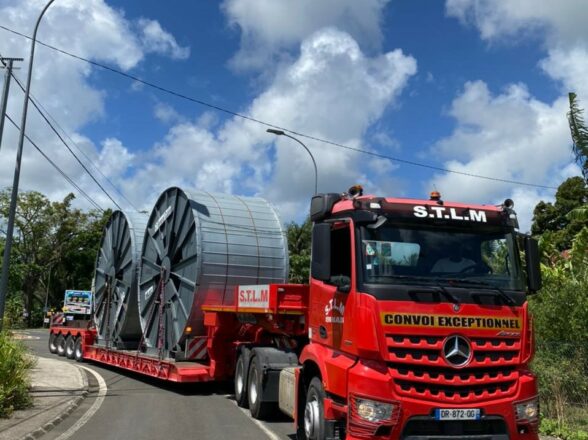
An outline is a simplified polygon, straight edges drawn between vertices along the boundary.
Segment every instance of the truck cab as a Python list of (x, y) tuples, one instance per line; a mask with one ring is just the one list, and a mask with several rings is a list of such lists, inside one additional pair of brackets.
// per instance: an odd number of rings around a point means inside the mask
[(308, 329), (309, 342), (300, 352), (299, 393), (297, 408), (298, 436), (310, 439), (334, 438), (429, 439), (537, 439), (539, 408), (536, 377), (528, 370), (533, 354), (533, 335), (526, 297), (541, 288), (537, 242), (519, 233), (512, 201), (496, 206), (444, 202), (437, 192), (428, 200), (385, 198), (359, 194), (319, 194), (312, 198), (311, 217), (313, 224)]

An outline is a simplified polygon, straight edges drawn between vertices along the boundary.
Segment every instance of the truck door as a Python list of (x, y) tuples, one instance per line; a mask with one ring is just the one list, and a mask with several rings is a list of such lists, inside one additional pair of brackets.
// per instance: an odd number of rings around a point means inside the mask
[(316, 342), (327, 345), (333, 348), (343, 350), (342, 341), (344, 327), (351, 326), (350, 313), (346, 313), (346, 308), (352, 284), (352, 227), (346, 222), (332, 224), (330, 231), (330, 279), (323, 280), (311, 279), (311, 310), (310, 319), (311, 339)]

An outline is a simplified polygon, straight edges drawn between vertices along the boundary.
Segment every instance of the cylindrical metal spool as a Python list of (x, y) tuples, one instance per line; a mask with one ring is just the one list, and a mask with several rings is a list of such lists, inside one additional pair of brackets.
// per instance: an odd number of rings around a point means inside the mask
[(95, 267), (93, 286), (95, 298), (94, 312), (94, 318), (98, 334), (98, 343), (107, 344), (119, 348), (136, 348), (142, 335), (137, 304), (137, 288), (138, 266), (147, 219), (147, 215), (139, 213), (124, 213), (118, 210), (113, 212), (104, 229)]
[(264, 199), (202, 192), (187, 193), (175, 186), (164, 191), (157, 201), (147, 224), (141, 257), (139, 281), (139, 302), (140, 318), (145, 345), (148, 351), (161, 350), (166, 353), (181, 350), (190, 327), (190, 336), (204, 335), (203, 314), (200, 307), (204, 302), (210, 305), (235, 305), (235, 286), (242, 285), (284, 283), (288, 275), (288, 252), (285, 231), (274, 208)]

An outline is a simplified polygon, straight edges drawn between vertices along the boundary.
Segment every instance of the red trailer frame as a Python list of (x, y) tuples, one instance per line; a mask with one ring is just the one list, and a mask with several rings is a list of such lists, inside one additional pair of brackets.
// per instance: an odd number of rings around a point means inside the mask
[(137, 350), (120, 350), (104, 345), (98, 344), (96, 330), (90, 320), (85, 327), (67, 326), (67, 321), (60, 325), (51, 325), (50, 330), (50, 343), (62, 335), (64, 343), (71, 337), (76, 345), (79, 339), (81, 345), (82, 359), (116, 367), (129, 371), (167, 381), (181, 383), (205, 382), (228, 379), (232, 376), (237, 350), (242, 345), (272, 343), (292, 348), (296, 347), (296, 338), (307, 334), (309, 286), (303, 285), (269, 284), (266, 292), (240, 292), (237, 288), (237, 304), (228, 306), (202, 305), (206, 335), (197, 337), (198, 340), (205, 339), (206, 357), (201, 361), (184, 361), (147, 355)]

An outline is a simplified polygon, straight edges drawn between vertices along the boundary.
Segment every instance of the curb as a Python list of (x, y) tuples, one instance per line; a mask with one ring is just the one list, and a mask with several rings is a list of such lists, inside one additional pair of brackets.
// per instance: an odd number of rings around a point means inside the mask
[(20, 440), (34, 440), (49, 432), (68, 417), (75, 409), (77, 409), (89, 393), (89, 386), (87, 374), (83, 369), (76, 365), (75, 366), (80, 372), (83, 378), (85, 390), (68, 405), (64, 411), (53, 419), (43, 425), (25, 436), (20, 438)]

